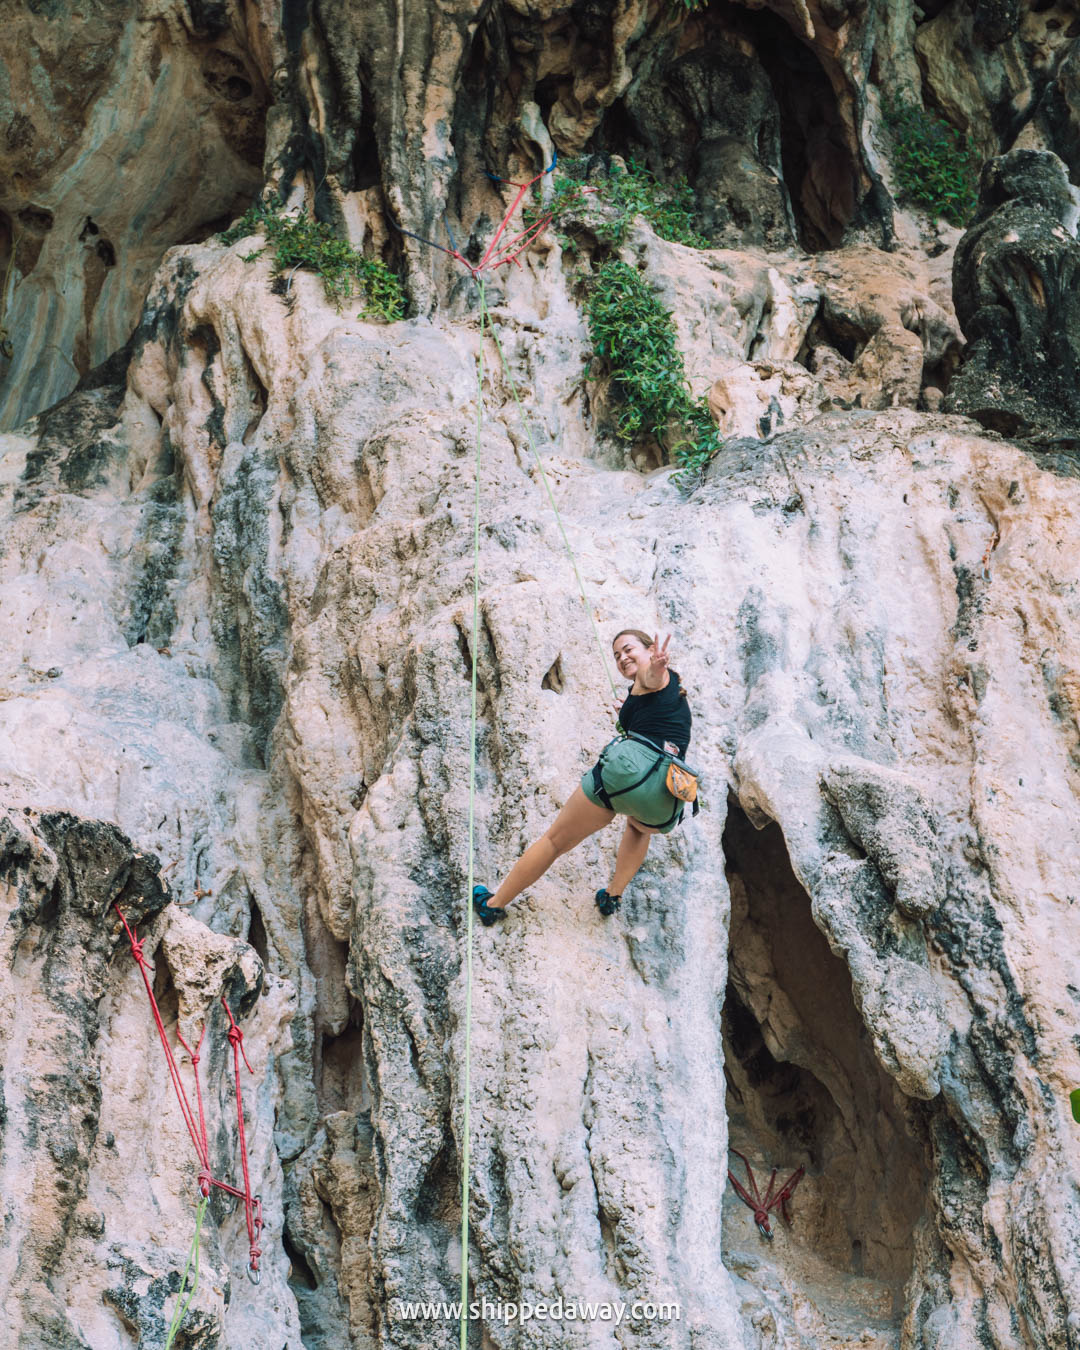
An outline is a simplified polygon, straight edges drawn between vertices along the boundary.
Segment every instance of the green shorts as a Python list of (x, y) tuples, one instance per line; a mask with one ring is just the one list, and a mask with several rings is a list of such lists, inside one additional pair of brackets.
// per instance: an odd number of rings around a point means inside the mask
[(602, 783), (611, 800), (611, 810), (666, 833), (674, 829), (682, 819), (683, 803), (669, 792), (666, 786), (667, 757), (662, 758), (658, 765), (659, 752), (636, 740), (617, 738), (604, 747), (596, 768), (588, 770), (581, 780), (581, 788), (590, 801), (599, 806), (606, 805), (598, 793), (596, 778), (597, 768), (602, 774)]

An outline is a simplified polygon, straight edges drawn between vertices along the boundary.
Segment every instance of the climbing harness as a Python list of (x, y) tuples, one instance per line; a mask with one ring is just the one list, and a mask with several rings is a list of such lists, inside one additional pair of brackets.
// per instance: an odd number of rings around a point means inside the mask
[[(233, 1052), (237, 1110), (237, 1126), (244, 1184), (241, 1190), (215, 1177), (211, 1170), (207, 1126), (199, 1073), (200, 1053), (206, 1029), (204, 1024), (195, 1049), (191, 1048), (177, 1029), (176, 1038), (191, 1060), (196, 1094), (197, 1115), (188, 1098), (152, 987), (153, 969), (142, 950), (145, 939), (139, 939), (115, 901), (113, 907), (119, 916), (144, 983), (168, 1070), (199, 1164), (197, 1183), (201, 1198), (198, 1208), (195, 1234), (182, 1279), (166, 1349), (170, 1347), (197, 1286), (199, 1266), (199, 1245), (203, 1218), (213, 1186), (243, 1201), (249, 1242), (248, 1278), (257, 1286), (260, 1282), (260, 1238), (263, 1225), (261, 1197), (252, 1196), (241, 1091), (240, 1060), (253, 1073), (243, 1048), (243, 1036), (224, 995), (220, 1001), (229, 1020), (227, 1038)], [(181, 1300), (193, 1259), (194, 1263), (194, 1280), (181, 1309)]]
[[(662, 749), (649, 739), (637, 733), (630, 732), (618, 737), (605, 746), (592, 772), (594, 793), (607, 810), (618, 810), (613, 803), (614, 798), (624, 796), (644, 785), (661, 766), (666, 763), (665, 786), (677, 804), (669, 819), (656, 828), (665, 828), (675, 822), (688, 802), (693, 804), (693, 816), (700, 810), (696, 788), (699, 773), (679, 758)], [(603, 772), (607, 751), (626, 741), (634, 741), (646, 746), (658, 756), (649, 768), (638, 779), (622, 788), (611, 790), (604, 785)], [(683, 792), (692, 791), (687, 787), (682, 787), (678, 793), (672, 789), (673, 768), (681, 776), (689, 777), (693, 781), (692, 796), (683, 796)]]
[(749, 1208), (754, 1211), (754, 1220), (762, 1236), (771, 1241), (774, 1237), (769, 1225), (769, 1211), (778, 1209), (787, 1225), (792, 1226), (792, 1219), (788, 1205), (798, 1183), (805, 1173), (805, 1166), (800, 1166), (774, 1195), (773, 1189), (779, 1169), (773, 1168), (765, 1196), (761, 1197), (749, 1160), (739, 1150), (731, 1149), (732, 1153), (742, 1160), (746, 1168), (750, 1189), (749, 1193), (729, 1169), (728, 1176), (738, 1195)]

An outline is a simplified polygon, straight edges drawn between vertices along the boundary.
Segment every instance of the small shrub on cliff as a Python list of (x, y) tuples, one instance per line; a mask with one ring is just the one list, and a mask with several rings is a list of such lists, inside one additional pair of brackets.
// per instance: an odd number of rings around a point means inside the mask
[(669, 185), (664, 185), (644, 166), (631, 159), (623, 171), (614, 165), (607, 181), (605, 197), (618, 213), (606, 232), (601, 226), (600, 237), (616, 245), (622, 242), (634, 217), (641, 214), (662, 239), (699, 248), (709, 248), (709, 241), (697, 231), (694, 224), (695, 200), (693, 190), (684, 177)]
[(606, 362), (623, 405), (616, 427), (619, 438), (630, 443), (642, 435), (655, 436), (685, 472), (693, 473), (705, 466), (719, 448), (719, 433), (704, 398), (692, 399), (672, 317), (642, 274), (623, 261), (608, 261), (592, 275), (585, 312), (594, 354)]
[(269, 248), (273, 248), (275, 276), (290, 275), (301, 267), (316, 272), (322, 279), (326, 296), (340, 313), (344, 300), (361, 293), (367, 302), (361, 317), (376, 317), (388, 322), (402, 318), (406, 307), (401, 281), (381, 260), (368, 258), (337, 237), (328, 223), (315, 220), (303, 214), (295, 218), (287, 217), (260, 202), (253, 205), (237, 223), (221, 235), (227, 246), (261, 229), (268, 241), (267, 246), (244, 256), (246, 261), (253, 261)]
[(894, 164), (900, 184), (914, 201), (957, 226), (962, 226), (971, 215), (976, 204), (980, 159), (969, 136), (959, 132), (942, 119), (913, 103), (898, 100), (885, 105), (885, 120), (892, 134), (894, 146)]
[[(606, 178), (598, 178), (588, 184), (589, 191), (585, 192), (585, 166), (582, 160), (561, 161), (556, 173), (556, 190), (549, 207), (531, 206), (523, 213), (526, 225), (550, 211), (556, 226), (572, 212), (578, 215), (599, 240), (616, 248), (624, 242), (634, 218), (644, 217), (662, 239), (699, 248), (710, 248), (710, 242), (695, 229), (695, 194), (684, 177), (669, 185), (661, 183), (649, 169), (631, 159), (624, 168), (615, 163)], [(560, 234), (561, 243), (572, 246), (572, 242)]]

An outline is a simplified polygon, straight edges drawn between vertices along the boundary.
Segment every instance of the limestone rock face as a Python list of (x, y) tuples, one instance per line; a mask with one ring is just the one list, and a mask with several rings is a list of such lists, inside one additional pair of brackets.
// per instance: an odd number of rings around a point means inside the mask
[(445, 212), (471, 257), (504, 207), (489, 174), (532, 173), (559, 153), (635, 156), (665, 180), (684, 175), (695, 191), (702, 227), (717, 246), (829, 249), (856, 243), (890, 250), (904, 230), (891, 199), (879, 80), (891, 90), (917, 88), (923, 63), (929, 102), (973, 134), (987, 156), (1021, 145), (1054, 150), (1075, 167), (1075, 64), (1064, 5), (1017, 10), (1011, 5), (951, 5), (916, 28), (913, 6), (791, 0), (710, 6), (699, 12), (629, 0), (609, 12), (561, 1), (421, 4), (406, 12), (388, 0), (272, 4), (267, 0), (153, 0), (153, 4), (18, 0), (0, 38), (0, 427), (13, 428), (67, 394), (110, 356), (127, 352), (152, 276), (169, 247), (207, 239), (263, 191), (334, 223), (356, 243), (402, 269), (417, 312), (434, 313), (461, 281), (456, 265), (401, 232), (439, 233)]
[[(117, 908), (135, 925), (189, 1093), (196, 1042), (214, 1175), (238, 1184), (241, 1121), (264, 1217), (260, 1286), (250, 1285), (244, 1207), (216, 1193), (203, 1227), (199, 1283), (174, 1344), (195, 1350), (429, 1350), (459, 1344), (455, 1319), (406, 1307), (455, 1300), (468, 1259), (471, 1350), (1016, 1350), (1071, 1350), (1078, 1342), (1080, 1177), (1068, 1104), (1077, 1062), (1080, 715), (1080, 483), (1070, 446), (1072, 191), (1047, 148), (1070, 139), (1074, 57), (1063, 7), (750, 0), (683, 14), (670, 5), (297, 3), (156, 0), (136, 6), (32, 0), (0, 34), (0, 229), (8, 259), (0, 320), (11, 344), (0, 432), (0, 1188), (0, 1284), (13, 1350), (160, 1350), (181, 1299), (200, 1173)], [(715, 249), (667, 243), (639, 218), (609, 250), (646, 273), (673, 319), (692, 395), (707, 396), (725, 443), (708, 470), (679, 483), (653, 446), (614, 440), (617, 391), (590, 372), (579, 282), (555, 230), (488, 289), (498, 348), (461, 265), (393, 228), (432, 234), (446, 214), (473, 258), (509, 199), (484, 171), (533, 172), (555, 152), (645, 156), (656, 174), (689, 176)], [(494, 930), (470, 926), (469, 879), (493, 884), (546, 828), (611, 735), (607, 641), (626, 625), (667, 632), (692, 708), (705, 811), (653, 845), (616, 918), (602, 919), (591, 897), (610, 877), (617, 825), (562, 858)], [(921, 62), (929, 95), (992, 152), (980, 218), (952, 256), (958, 233), (893, 211), (880, 137), (881, 83), (914, 88)], [(213, 232), (261, 189), (317, 216), (403, 273), (411, 317), (385, 326), (328, 305), (319, 277), (301, 268), (275, 293), (270, 259)], [(768, 1244), (727, 1178), (803, 1175)], [(240, 1119), (223, 997), (244, 1031)], [(1054, 449), (1003, 439), (1034, 428)], [(466, 1157), (469, 1248), (460, 1245)]]
[(906, 249), (886, 254), (880, 250), (855, 246), (819, 256), (812, 276), (823, 294), (820, 314), (807, 334), (808, 366), (819, 373), (832, 398), (876, 409), (898, 406), (918, 407), (922, 391), (928, 387), (945, 388), (960, 357), (962, 342), (943, 270), (918, 250)]
[(1080, 247), (1075, 232), (1080, 212), (1080, 192), (1069, 183), (1060, 160), (1046, 152), (1015, 150), (983, 167), (978, 216), (958, 247), (954, 264), (954, 291), (957, 314), (970, 342), (963, 368), (949, 390), (948, 407), (974, 415), (982, 424), (1010, 433), (1044, 432), (1074, 442), (1080, 431), (1080, 411), (1075, 376), (1080, 360), (1080, 323), (1075, 282), (1080, 261)]
[[(616, 831), (595, 835), (517, 902), (503, 928), (472, 933), (469, 1269), (490, 1345), (610, 1346), (604, 1320), (506, 1323), (507, 1305), (551, 1299), (679, 1304), (679, 1319), (634, 1318), (636, 1345), (714, 1347), (1067, 1345), (1078, 1277), (1067, 1093), (1074, 1079), (1077, 680), (1075, 536), (1080, 490), (1066, 463), (1022, 451), (965, 420), (904, 409), (816, 411), (770, 440), (734, 439), (690, 496), (597, 446), (580, 319), (558, 281), (533, 268), (505, 282), (494, 316), (603, 636), (627, 624), (669, 630), (696, 715), (692, 760), (705, 768), (706, 811), (655, 845), (617, 920), (602, 920), (590, 898), (609, 871)], [(268, 263), (210, 242), (173, 251), (154, 280), (126, 383), (83, 391), (3, 440), (3, 778), (11, 806), (75, 812), (123, 858), (152, 851), (185, 914), (150, 922), (165, 900), (154, 864), (133, 909), (159, 947), (167, 1019), (187, 1036), (233, 980), (252, 1063), (249, 1140), (267, 1217), (263, 1287), (248, 1286), (242, 1213), (218, 1210), (185, 1334), (209, 1346), (427, 1347), (457, 1339), (454, 1326), (405, 1316), (401, 1301), (457, 1297), (466, 1034), (469, 722), (477, 318), (377, 325), (333, 313), (315, 276), (298, 272), (291, 308), (270, 292)], [(43, 961), (57, 944), (83, 943), (88, 994), (63, 1007), (74, 1047), (100, 1068), (94, 1092), (41, 1057), (4, 1081), (9, 1120), (29, 1118), (39, 1079), (86, 1121), (77, 1166), (97, 1216), (84, 1238), (57, 1198), (34, 1229), (4, 1237), (8, 1270), (19, 1266), (20, 1350), (42, 1340), (112, 1350), (163, 1339), (191, 1235), (193, 1165), (130, 956), (102, 917), (115, 887), (80, 879), (82, 924), (44, 898), (58, 893), (57, 828), (15, 811), (13, 892), (32, 937), (5, 975), (7, 1019), (54, 1019)], [(491, 884), (548, 824), (611, 731), (603, 663), (491, 338), (484, 351), (475, 876)], [(685, 284), (685, 250), (641, 234), (698, 373), (720, 349), (798, 353), (818, 304), (810, 281), (713, 257), (715, 290)], [(806, 1167), (786, 1226), (767, 1249), (726, 1180), (730, 1143), (760, 1172)], [(221, 1157), (236, 1159), (218, 1013), (208, 1018)], [(25, 1132), (4, 1131), (5, 1178), (20, 1176)]]
[(1067, 64), (1073, 59), (1075, 12), (1069, 4), (1022, 5), (1012, 0), (979, 0), (975, 5), (924, 5), (926, 21), (918, 23), (913, 42), (924, 85), (934, 103), (953, 125), (971, 133), (982, 154), (989, 156), (1019, 146), (1051, 150), (1061, 155), (1075, 154), (1074, 132), (1063, 113), (1068, 101), (1061, 97), (1068, 85)]
[[(137, 852), (115, 826), (61, 812), (35, 813), (28, 807), (0, 817), (3, 862), (4, 982), (0, 1019), (5, 1111), (1, 1163), (8, 1220), (1, 1258), (8, 1345), (93, 1347), (162, 1344), (173, 1312), (193, 1223), (192, 1147), (175, 1105), (147, 998), (117, 911), (141, 934), (155, 971), (164, 1015), (196, 1047), (202, 1026), (210, 1025), (202, 1056), (214, 1173), (239, 1183), (236, 1113), (223, 1011), (214, 1008), (223, 993), (248, 1029), (245, 1053), (262, 1072), (262, 1084), (245, 1101), (249, 1129), (272, 1126), (275, 1093), (267, 1073), (291, 1015), (287, 986), (265, 973), (248, 945), (220, 936), (168, 904), (155, 857)], [(264, 1274), (273, 1313), (230, 1265), (229, 1250), (246, 1241), (242, 1208), (215, 1193), (203, 1230), (201, 1281), (185, 1321), (190, 1343), (221, 1345), (227, 1310), (236, 1344), (269, 1343), (297, 1327), (276, 1243), (267, 1242)], [(271, 1211), (280, 1209), (280, 1166), (266, 1134), (255, 1133), (251, 1168)]]
[(795, 222), (784, 181), (780, 138), (781, 116), (770, 79), (749, 38), (736, 33), (714, 33), (701, 45), (683, 40), (688, 49), (673, 60), (665, 45), (658, 48), (634, 75), (624, 99), (634, 137), (645, 149), (648, 161), (677, 163), (688, 142), (697, 144), (694, 182), (700, 202), (702, 225), (716, 243), (734, 248), (752, 244), (780, 249), (795, 241)]
[(6, 279), (0, 314), (12, 350), (0, 367), (0, 426), (12, 427), (69, 392), (80, 378), (126, 344), (138, 320), (152, 276), (166, 247), (219, 228), (257, 192), (262, 180), (267, 85), (251, 42), (243, 5), (231, 0), (209, 4), (165, 0), (148, 5), (97, 0), (79, 6), (48, 0), (44, 3), (11, 5), (0, 34), (0, 247)]

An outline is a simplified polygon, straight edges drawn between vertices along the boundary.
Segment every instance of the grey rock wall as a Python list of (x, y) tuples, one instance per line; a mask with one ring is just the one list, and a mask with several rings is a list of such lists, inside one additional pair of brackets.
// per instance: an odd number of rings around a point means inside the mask
[(225, 225), (261, 186), (268, 96), (257, 40), (240, 5), (93, 3), (77, 6), (51, 2), (10, 5), (0, 40), (0, 251), (6, 273), (0, 325), (6, 329), (12, 355), (0, 365), (0, 426), (12, 428), (72, 390), (80, 379), (128, 343), (163, 251)]
[(1053, 154), (1018, 149), (983, 166), (978, 213), (956, 250), (954, 285), (958, 316), (970, 341), (963, 366), (950, 387), (947, 404), (951, 410), (969, 413), (985, 425), (1008, 433), (1032, 435), (1064, 445), (1074, 445), (1080, 426), (1075, 390), (1080, 329), (1074, 309), (1074, 277), (1080, 252), (1074, 231), (1080, 215), (1080, 192), (1068, 182), (1064, 165)]
[[(957, 251), (955, 314), (948, 282), (957, 231), (893, 211), (878, 94), (918, 81), (990, 150), (1069, 153), (1069, 24), (1055, 6), (726, 5), (686, 16), (629, 2), (608, 12), (509, 3), (488, 8), (164, 3), (139, 11), (52, 3), (21, 7), (2, 37), (0, 223), (15, 281), (0, 318), (12, 340), (0, 442), (0, 832), (4, 949), (0, 994), (0, 1280), (15, 1347), (163, 1347), (192, 1233), (198, 1171), (112, 901), (140, 924), (169, 1034), (208, 1035), (203, 1071), (216, 1168), (235, 1179), (240, 1143), (220, 995), (236, 1007), (254, 1074), (242, 1080), (253, 1181), (264, 1202), (263, 1284), (249, 1284), (243, 1210), (218, 1197), (206, 1217), (200, 1284), (177, 1347), (362, 1350), (458, 1344), (453, 1321), (404, 1317), (400, 1302), (458, 1297), (461, 1179), (468, 1133), (471, 1293), (496, 1305), (469, 1328), (472, 1347), (1007, 1350), (1078, 1345), (1077, 1168), (1067, 1093), (1076, 1083), (1078, 789), (1077, 474), (1068, 454), (1013, 445), (983, 407), (1049, 407), (1022, 359), (1006, 369), (980, 316), (1008, 268), (1012, 216), (981, 220)], [(616, 920), (601, 920), (590, 898), (609, 873), (614, 828), (559, 862), (494, 932), (466, 923), (473, 512), (478, 438), (481, 503), (476, 876), (492, 884), (550, 822), (611, 731), (604, 666), (494, 343), (487, 337), (477, 438), (479, 323), (467, 278), (393, 230), (466, 222), (463, 248), (485, 239), (504, 202), (483, 168), (521, 169), (587, 146), (693, 176), (715, 250), (665, 243), (638, 220), (621, 247), (672, 311), (693, 395), (706, 395), (726, 442), (708, 471), (681, 489), (650, 447), (613, 439), (616, 393), (587, 374), (588, 341), (559, 240), (551, 234), (489, 296), (604, 641), (625, 625), (672, 632), (676, 666), (691, 692), (707, 810), (652, 849)], [(386, 326), (332, 309), (315, 275), (297, 271), (285, 304), (248, 240), (226, 248), (213, 230), (265, 184), (402, 268), (414, 315)], [(734, 1148), (766, 1179), (806, 1170), (769, 1246), (727, 1180)], [(1040, 283), (1019, 275), (1032, 333), (1057, 334), (1036, 299), (1076, 251), (1072, 216), (1058, 211)], [(557, 1298), (622, 1305), (624, 1318), (511, 1323), (497, 1310)], [(630, 1317), (634, 1303), (677, 1304), (679, 1317)]]
[[(655, 847), (618, 920), (605, 923), (590, 902), (616, 842), (603, 833), (554, 868), (496, 933), (477, 928), (473, 946), (470, 1270), (478, 1298), (677, 1301), (679, 1322), (641, 1321), (618, 1336), (654, 1346), (1068, 1344), (1076, 1273), (1067, 1090), (1074, 1075), (1072, 939), (1076, 752), (1075, 476), (960, 419), (902, 409), (818, 413), (765, 442), (736, 439), (687, 498), (660, 472), (624, 467), (594, 422), (577, 311), (541, 274), (511, 279), (495, 314), (603, 634), (629, 623), (670, 629), (696, 712), (694, 758), (706, 767), (707, 812)], [(268, 262), (243, 263), (245, 245), (188, 247), (161, 270), (126, 388), (85, 393), (3, 441), (7, 658), (0, 718), (7, 800), (117, 822), (209, 936), (161, 949), (178, 989), (191, 982), (201, 942), (250, 943), (276, 996), (254, 1001), (252, 1138), (267, 1217), (267, 1279), (257, 1292), (245, 1284), (242, 1216), (214, 1216), (210, 1275), (195, 1306), (206, 1344), (238, 1347), (272, 1334), (288, 1346), (431, 1346), (457, 1337), (453, 1325), (403, 1319), (397, 1300), (457, 1297), (463, 1111), (470, 595), (477, 335), (475, 320), (374, 325), (332, 312), (316, 278), (298, 273), (291, 312), (269, 290)], [(482, 427), (477, 871), (492, 881), (547, 824), (610, 731), (602, 664), (493, 347), (487, 346)], [(137, 1022), (171, 1145), (101, 1199), (97, 1246), (66, 1236), (56, 1343), (120, 1349), (169, 1318), (190, 1231), (192, 1174), (130, 967), (117, 955), (100, 997), (100, 1131), (146, 1130), (118, 1087), (119, 1020)], [(728, 290), (688, 290), (677, 311), (695, 370), (720, 332), (769, 356), (794, 340), (772, 310), (752, 307), (757, 274), (744, 263)], [(726, 1181), (729, 1141), (759, 1169), (807, 1167), (793, 1214), (768, 1251)], [(482, 1332), (494, 1346), (613, 1345), (617, 1331), (604, 1321), (509, 1326), (491, 1314)], [(117, 1251), (151, 1180), (162, 1209), (152, 1244), (101, 1289), (100, 1245)], [(652, 272), (679, 296), (686, 250), (651, 240)]]
[[(14, 0), (0, 40), (0, 424), (9, 429), (59, 400), (110, 357), (127, 354), (154, 273), (169, 248), (207, 239), (262, 193), (300, 204), (403, 272), (417, 313), (446, 307), (460, 278), (444, 258), (400, 232), (436, 235), (446, 212), (465, 250), (476, 249), (504, 208), (487, 174), (530, 175), (557, 153), (635, 156), (665, 180), (685, 175), (695, 190), (703, 229), (717, 245), (825, 250), (856, 242), (891, 249), (913, 232), (895, 175), (883, 101), (899, 96), (944, 114), (988, 156), (1019, 148), (1053, 151), (1076, 170), (1075, 17), (1068, 5), (869, 5), (820, 0), (711, 5), (700, 10), (628, 0), (608, 10), (557, 3), (446, 4), (199, 1), (103, 4)], [(918, 229), (933, 236), (941, 227), (924, 219)]]

